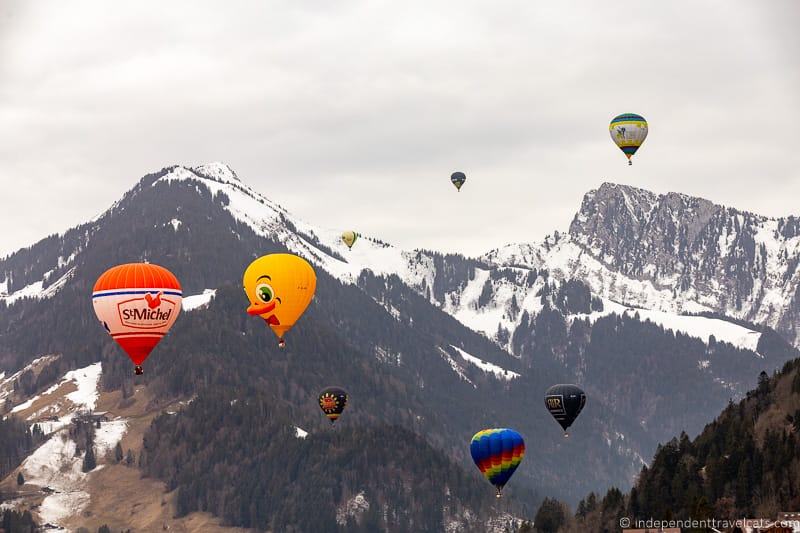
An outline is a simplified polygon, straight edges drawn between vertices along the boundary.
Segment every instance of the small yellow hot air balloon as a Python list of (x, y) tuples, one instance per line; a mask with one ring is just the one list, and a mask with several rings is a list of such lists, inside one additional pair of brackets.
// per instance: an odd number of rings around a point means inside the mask
[(285, 347), (284, 334), (292, 328), (312, 300), (316, 286), (316, 275), (312, 266), (304, 258), (291, 254), (282, 253), (263, 256), (252, 262), (244, 272), (243, 281), (244, 290), (251, 304), (247, 310), (247, 314), (260, 316), (279, 338), (279, 347)]
[(344, 231), (341, 236), (342, 241), (347, 245), (348, 249), (351, 249), (353, 245), (359, 237), (358, 233), (351, 231)]

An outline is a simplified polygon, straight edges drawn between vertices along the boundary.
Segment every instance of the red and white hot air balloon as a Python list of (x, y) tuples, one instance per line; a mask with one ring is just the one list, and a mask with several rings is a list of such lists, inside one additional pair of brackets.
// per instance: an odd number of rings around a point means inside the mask
[(181, 309), (182, 289), (176, 277), (164, 267), (147, 263), (131, 263), (116, 266), (108, 270), (98, 278), (92, 293), (93, 306), (98, 318), (106, 330), (128, 355), (134, 364), (136, 374), (143, 374), (142, 364), (153, 349), (173, 325)]

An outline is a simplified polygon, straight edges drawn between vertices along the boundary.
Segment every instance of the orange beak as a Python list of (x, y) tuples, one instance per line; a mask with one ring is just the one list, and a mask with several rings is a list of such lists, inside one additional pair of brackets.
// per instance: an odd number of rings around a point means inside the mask
[(247, 309), (247, 313), (250, 315), (262, 315), (271, 311), (276, 307), (276, 300), (267, 304), (251, 304)]

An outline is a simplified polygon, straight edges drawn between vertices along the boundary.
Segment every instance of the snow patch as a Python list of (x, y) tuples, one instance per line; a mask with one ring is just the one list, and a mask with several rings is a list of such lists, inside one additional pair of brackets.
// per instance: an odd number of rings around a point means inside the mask
[[(77, 389), (65, 396), (71, 403), (70, 412), (55, 422), (41, 422), (42, 429), (51, 436), (23, 462), (21, 468), (27, 484), (48, 488), (54, 491), (46, 496), (37, 511), (40, 522), (58, 525), (65, 518), (79, 514), (89, 503), (90, 496), (86, 489), (89, 473), (82, 472), (83, 454), (76, 455), (76, 444), (69, 436), (68, 427), (78, 412), (94, 409), (99, 395), (98, 385), (102, 370), (101, 362), (83, 368), (67, 372), (59, 384), (50, 388), (54, 390), (67, 383), (74, 383)], [(127, 422), (124, 418), (102, 422), (99, 428), (94, 429), (94, 449), (99, 469), (104, 466), (106, 456), (123, 437), (127, 429)]]
[(725, 320), (700, 316), (682, 315), (664, 311), (628, 307), (607, 299), (603, 299), (603, 310), (586, 314), (580, 314), (570, 315), (569, 319), (588, 319), (593, 324), (598, 318), (612, 314), (632, 316), (638, 314), (641, 321), (648, 321), (675, 332), (680, 332), (692, 337), (699, 338), (707, 344), (712, 334), (716, 340), (728, 343), (740, 348), (756, 352), (761, 333)]
[(447, 351), (440, 347), (439, 346), (439, 351), (442, 356), (450, 366), (453, 371), (463, 380), (470, 384), (475, 388), (477, 388), (477, 386), (469, 380), (463, 369)]
[(186, 312), (187, 312), (208, 307), (211, 301), (216, 296), (216, 289), (205, 289), (201, 294), (188, 296), (183, 298), (181, 304), (181, 309)]
[(456, 346), (449, 345), (454, 349), (458, 351), (462, 358), (479, 368), (485, 372), (494, 374), (496, 378), (500, 379), (509, 380), (520, 377), (520, 374), (503, 368), (497, 365), (487, 362), (464, 351)]
[[(57, 280), (45, 288), (44, 285), (44, 279), (30, 284), (18, 290), (11, 294), (7, 295), (0, 295), (0, 301), (5, 301), (7, 305), (11, 305), (23, 298), (43, 299), (48, 299), (54, 296), (66, 283), (73, 275), (75, 271), (75, 266), (69, 270)], [(44, 275), (45, 280), (52, 270)], [(5, 291), (0, 291), (1, 294)]]
[(309, 433), (301, 428), (297, 426), (294, 426), (295, 430), (295, 434), (296, 438), (302, 439), (306, 439)]

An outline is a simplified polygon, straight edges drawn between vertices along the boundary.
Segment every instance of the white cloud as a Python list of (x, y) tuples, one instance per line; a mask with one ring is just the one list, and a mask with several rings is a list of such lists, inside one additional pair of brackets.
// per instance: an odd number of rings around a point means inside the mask
[[(0, 237), (0, 254), (85, 220), (108, 206), (144, 174), (173, 163), (228, 162), (246, 182), (307, 220), (328, 227), (354, 227), (406, 247), (421, 246), (478, 253), (506, 242), (534, 240), (558, 227), (565, 230), (585, 191), (608, 179), (660, 191), (677, 190), (770, 215), (790, 214), (800, 189), (800, 134), (794, 124), (800, 114), (800, 41), (793, 26), (800, 12), (797, 2), (683, 1), (618, 5), (598, 2), (356, 1), (139, 2), (124, 4), (13, 0), (0, 5), (0, 226), (20, 228)], [(630, 168), (608, 138), (607, 123), (615, 114), (627, 111), (643, 113), (651, 124), (650, 136)], [(467, 185), (457, 195), (447, 179), (456, 168), (468, 173)]]

